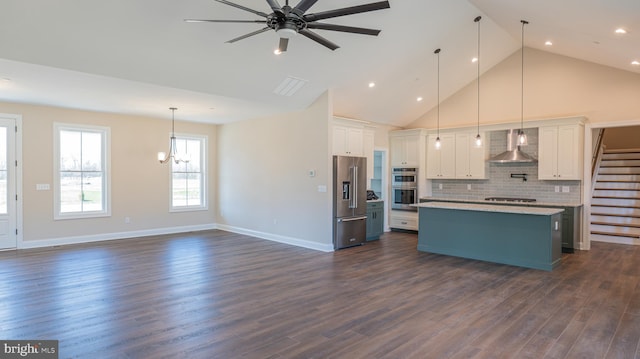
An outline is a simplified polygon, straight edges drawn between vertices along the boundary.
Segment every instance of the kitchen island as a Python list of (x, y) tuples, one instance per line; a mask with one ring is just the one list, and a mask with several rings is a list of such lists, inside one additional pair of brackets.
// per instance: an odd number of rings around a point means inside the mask
[(462, 257), (549, 271), (558, 266), (561, 260), (561, 219), (562, 209), (554, 208), (491, 205), (487, 204), (441, 202), (426, 202), (415, 205), (419, 208), (419, 217), (418, 250), (433, 253)]

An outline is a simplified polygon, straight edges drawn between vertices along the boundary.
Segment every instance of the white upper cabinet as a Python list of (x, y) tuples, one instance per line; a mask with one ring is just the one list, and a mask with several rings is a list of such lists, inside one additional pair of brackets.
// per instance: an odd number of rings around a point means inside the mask
[(405, 136), (390, 136), (391, 165), (395, 167), (419, 167), (420, 161), (420, 135), (407, 135)]
[(563, 125), (559, 126), (545, 126), (539, 128), (539, 139), (538, 178), (542, 180), (582, 180), (583, 164), (583, 155), (582, 157), (584, 132), (582, 125)]
[(427, 135), (427, 171), (426, 175), (428, 179), (451, 179), (455, 178), (456, 162), (456, 147), (455, 143), (456, 139), (453, 134), (440, 134), (440, 140), (441, 144), (440, 149), (436, 149), (435, 144), (437, 136), (435, 135)]
[(364, 150), (363, 146), (364, 142), (364, 129), (361, 127), (355, 127), (342, 125), (333, 123), (333, 155), (358, 156), (364, 156)]
[(365, 128), (363, 135), (363, 149), (364, 155), (367, 159), (366, 165), (367, 169), (367, 179), (368, 189), (370, 186), (370, 181), (374, 176), (374, 158), (375, 138), (375, 134), (374, 130), (369, 128)]
[(480, 133), (483, 143), (479, 148), (475, 143), (477, 133), (457, 133), (455, 136), (455, 178), (460, 179), (486, 179), (486, 171), (488, 155), (489, 154), (488, 147), (489, 140), (484, 133)]

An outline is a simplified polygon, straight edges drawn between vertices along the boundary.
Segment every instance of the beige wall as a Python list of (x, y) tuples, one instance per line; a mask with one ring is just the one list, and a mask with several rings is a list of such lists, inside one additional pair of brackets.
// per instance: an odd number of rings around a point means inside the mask
[(603, 139), (603, 143), (607, 149), (621, 149), (640, 148), (640, 126), (629, 126), (625, 127), (605, 128), (605, 134)]
[[(109, 239), (109, 234), (122, 237), (174, 231), (180, 229), (214, 225), (216, 161), (215, 156), (209, 156), (209, 210), (183, 213), (169, 213), (170, 188), (170, 169), (168, 165), (162, 165), (156, 160), (158, 151), (167, 151), (171, 127), (169, 110), (166, 119), (159, 119), (83, 111), (52, 107), (0, 102), (0, 113), (18, 114), (22, 116), (23, 130), (22, 136), (23, 146), (23, 239), (25, 247), (41, 245), (103, 239)], [(64, 220), (54, 220), (53, 185), (53, 122), (105, 126), (111, 130), (111, 194), (112, 216), (103, 218)], [(176, 133), (207, 135), (209, 149), (216, 147), (216, 126), (203, 124), (176, 121)], [(53, 189), (46, 191), (36, 191), (36, 184), (50, 184)], [(131, 223), (125, 224), (124, 217), (130, 217)], [(179, 111), (175, 116), (179, 120)]]
[[(277, 116), (239, 122), (220, 126), (218, 135), (219, 185), (217, 222), (220, 228), (322, 250), (332, 250), (331, 191), (329, 138), (329, 125), (331, 118), (331, 105), (330, 94), (326, 93), (306, 110)], [(327, 186), (327, 193), (318, 192), (318, 185)], [(309, 170), (315, 170), (315, 177), (309, 177)]]
[[(529, 48), (525, 48), (524, 120), (565, 117), (577, 115), (585, 115), (590, 123), (626, 121), (640, 118), (640, 101), (637, 100), (640, 93), (640, 74), (621, 70)], [(521, 101), (520, 80), (521, 73), (520, 52), (518, 51), (482, 75), (480, 85), (480, 125), (488, 124), (520, 121), (520, 105)], [(475, 125), (477, 120), (477, 84), (475, 81), (440, 103), (440, 124), (441, 128)], [(409, 128), (433, 128), (437, 125), (435, 108), (407, 126)]]

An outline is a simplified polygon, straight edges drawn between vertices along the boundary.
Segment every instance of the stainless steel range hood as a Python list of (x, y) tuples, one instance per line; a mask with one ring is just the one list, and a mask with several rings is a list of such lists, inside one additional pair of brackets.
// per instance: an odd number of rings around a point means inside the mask
[(518, 130), (512, 129), (508, 131), (507, 138), (507, 151), (501, 153), (489, 159), (489, 162), (494, 163), (534, 163), (538, 161), (530, 155), (526, 153), (521, 150), (517, 143)]

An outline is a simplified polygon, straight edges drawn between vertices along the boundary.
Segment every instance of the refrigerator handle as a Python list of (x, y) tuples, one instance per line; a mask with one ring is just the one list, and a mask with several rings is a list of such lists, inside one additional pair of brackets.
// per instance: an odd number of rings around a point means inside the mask
[(366, 220), (367, 218), (367, 216), (361, 216), (357, 217), (347, 218), (342, 218), (338, 219), (338, 222), (348, 222), (362, 220)]
[(353, 189), (351, 199), (352, 202), (350, 208), (357, 208), (357, 204), (358, 182), (358, 175), (357, 177), (358, 168), (359, 167), (356, 166), (352, 167), (352, 177)]

